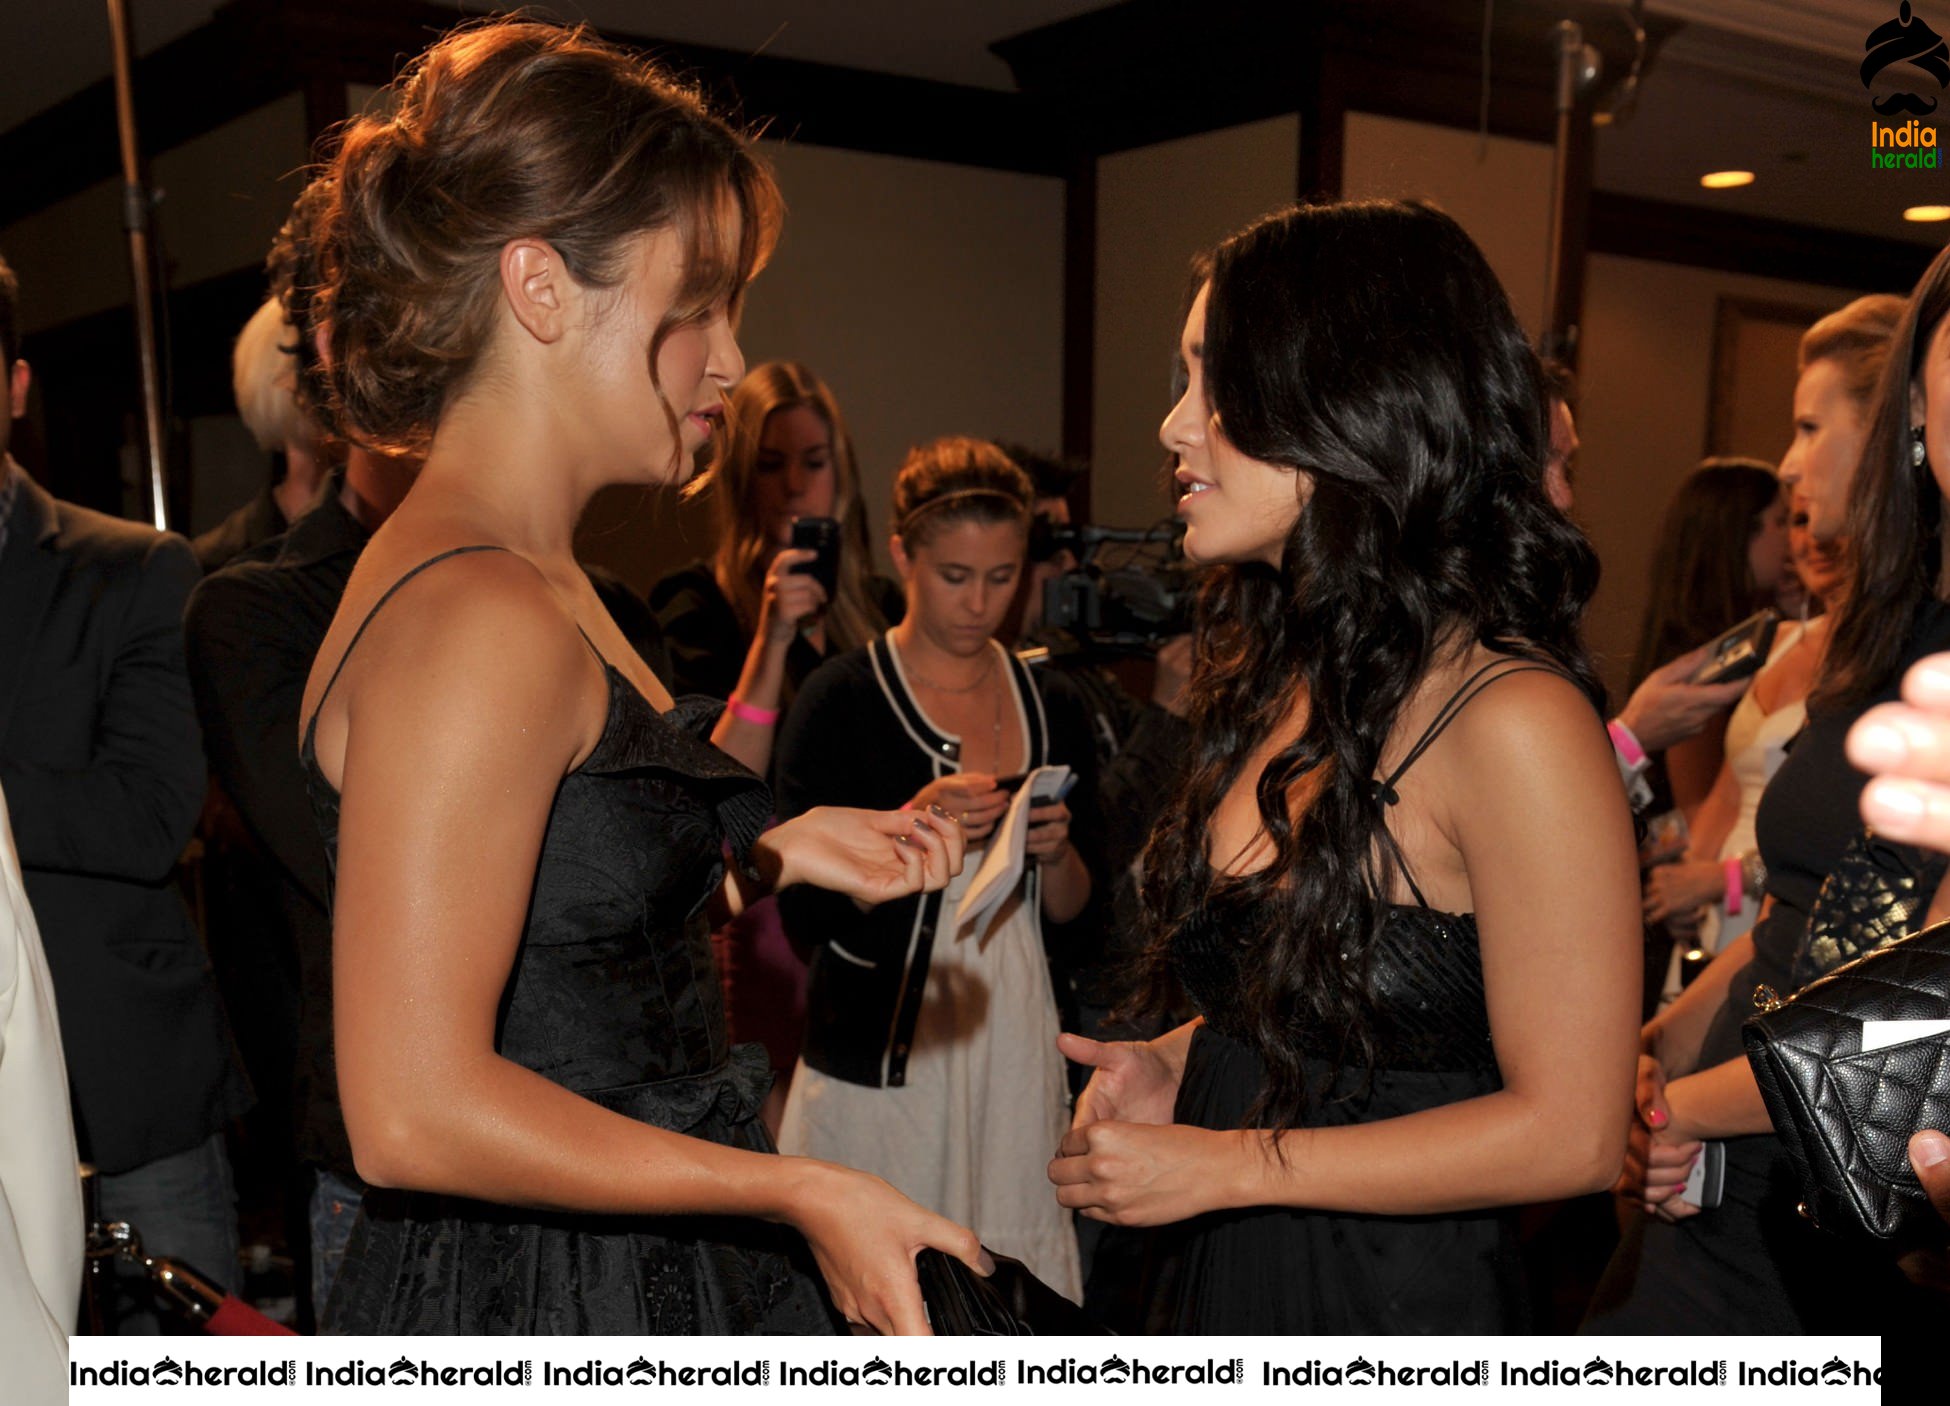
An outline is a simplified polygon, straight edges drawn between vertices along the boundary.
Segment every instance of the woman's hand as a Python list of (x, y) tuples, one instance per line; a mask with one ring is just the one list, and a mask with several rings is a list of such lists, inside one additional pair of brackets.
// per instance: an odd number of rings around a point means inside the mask
[(1011, 794), (997, 787), (995, 776), (986, 773), (964, 772), (940, 777), (928, 783), (908, 802), (912, 810), (921, 811), (937, 806), (951, 817), (959, 819), (963, 834), (970, 840), (983, 840), (989, 835), (1011, 802)]
[(1721, 865), (1715, 861), (1695, 860), (1659, 865), (1646, 874), (1643, 895), (1644, 920), (1650, 925), (1656, 925), (1676, 916), (1689, 916), (1700, 907), (1725, 899), (1725, 875)]
[(825, 590), (811, 574), (795, 569), (815, 561), (818, 554), (813, 549), (788, 548), (775, 553), (763, 581), (756, 639), (777, 647), (788, 646), (804, 622), (822, 610), (828, 602)]
[(881, 812), (822, 805), (768, 831), (754, 848), (762, 868), (770, 860), (772, 888), (776, 889), (804, 882), (847, 895), (868, 906), (943, 888), (963, 868), (965, 849), (961, 826), (939, 810)]
[(1029, 828), (1026, 833), (1025, 853), (1040, 864), (1047, 866), (1062, 862), (1070, 850), (1069, 831), (1071, 815), (1066, 804), (1059, 800), (1047, 805), (1032, 806), (1028, 813)]
[[(975, 1232), (922, 1208), (876, 1176), (831, 1164), (810, 1161), (804, 1165), (804, 1183), (787, 1218), (806, 1239), (836, 1308), (849, 1323), (885, 1334), (927, 1335), (931, 1332), (913, 1264), (920, 1249), (931, 1247), (950, 1254), (984, 1276), (994, 1269)], [(801, 1159), (781, 1159), (789, 1165)]]
[(1666, 1220), (1675, 1221), (1698, 1213), (1698, 1208), (1677, 1198), (1703, 1148), (1701, 1142), (1684, 1137), (1674, 1123), (1665, 1092), (1665, 1073), (1658, 1061), (1649, 1055), (1640, 1055), (1635, 1096), (1635, 1115), (1631, 1122), (1624, 1170), (1613, 1192), (1622, 1199)]
[(1047, 1170), (1060, 1204), (1092, 1219), (1125, 1226), (1154, 1226), (1179, 1222), (1226, 1205), (1221, 1189), (1234, 1179), (1226, 1159), (1248, 1155), (1244, 1135), (1171, 1124), (1158, 1125), (1099, 1120), (1069, 1130)]
[(1152, 1125), (1166, 1125), (1172, 1122), (1176, 1097), (1183, 1073), (1182, 1063), (1175, 1063), (1153, 1042), (1101, 1042), (1065, 1032), (1057, 1037), (1057, 1047), (1065, 1057), (1094, 1071), (1076, 1105), (1072, 1123), (1072, 1131), (1102, 1120)]

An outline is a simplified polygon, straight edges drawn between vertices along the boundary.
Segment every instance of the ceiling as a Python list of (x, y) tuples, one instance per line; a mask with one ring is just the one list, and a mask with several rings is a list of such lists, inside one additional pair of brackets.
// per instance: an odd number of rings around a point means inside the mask
[[(1651, 13), (1686, 21), (1649, 65), (1630, 121), (1599, 131), (1596, 182), (1604, 190), (1937, 244), (1945, 228), (1910, 225), (1900, 218), (1905, 205), (1950, 199), (1950, 174), (1874, 171), (1867, 158), (1868, 96), (1856, 75), (1866, 33), (1895, 14), (1896, 0), (1647, 0)], [(1014, 86), (1008, 69), (988, 48), (997, 40), (1101, 7), (1101, 0), (981, 0), (980, 5), (908, 0), (722, 0), (707, 6), (677, 6), (662, 0), (550, 0), (548, 12), (624, 32), (812, 60), (1006, 91)], [(0, 132), (108, 74), (106, 0), (28, 0), (0, 6)], [(138, 51), (147, 52), (208, 21), (217, 0), (131, 0)], [(1744, 189), (1709, 193), (1697, 185), (1701, 172), (1731, 168), (1754, 170), (1759, 180)], [(1950, 0), (1917, 0), (1922, 16), (1950, 35)], [(493, 8), (481, 1), (445, 0), (458, 11)], [(1388, 0), (1372, 0), (1380, 20)]]

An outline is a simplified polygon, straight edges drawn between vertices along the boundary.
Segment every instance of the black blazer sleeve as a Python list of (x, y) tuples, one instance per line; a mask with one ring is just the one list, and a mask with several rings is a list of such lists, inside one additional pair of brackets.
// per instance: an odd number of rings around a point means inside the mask
[[(188, 840), (200, 810), (205, 784), (204, 760), (185, 667), (182, 620), (185, 603), (199, 575), (190, 545), (180, 537), (162, 534), (149, 546), (124, 593), (104, 593), (96, 627), (107, 632), (107, 677), (100, 691), (91, 759), (84, 766), (53, 766), (21, 754), (0, 757), (0, 782), (7, 794), (22, 866), (51, 872), (102, 876), (154, 884), (168, 877)], [(89, 707), (93, 698), (76, 697), (75, 707)], [(93, 691), (96, 679), (77, 680)]]
[[(785, 720), (775, 754), (775, 798), (778, 817), (788, 820), (818, 805), (832, 804), (885, 810), (899, 808), (923, 784), (900, 765), (893, 724), (861, 650), (825, 663), (812, 673)], [(803, 884), (780, 891), (778, 901), (786, 932), (803, 954), (837, 938), (863, 958), (898, 957), (912, 917), (916, 899), (895, 900), (864, 914), (851, 898)]]
[(299, 752), (299, 725), (304, 687), (313, 661), (313, 634), (278, 595), (263, 567), (247, 566), (227, 569), (203, 581), (192, 595), (185, 619), (188, 670), (210, 766), (262, 846), (321, 913), (330, 911), (330, 887), (325, 849), (312, 814)]

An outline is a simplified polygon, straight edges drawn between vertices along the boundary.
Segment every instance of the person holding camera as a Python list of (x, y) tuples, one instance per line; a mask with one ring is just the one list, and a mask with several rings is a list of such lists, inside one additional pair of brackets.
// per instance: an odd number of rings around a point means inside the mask
[[(852, 441), (834, 393), (811, 369), (797, 362), (768, 362), (748, 372), (727, 403), (725, 434), (709, 487), (716, 539), (713, 556), (670, 573), (654, 586), (648, 599), (663, 632), (675, 691), (729, 699), (729, 723), (715, 743), (761, 774), (769, 768), (779, 715), (806, 678), (824, 660), (864, 644), (899, 619), (904, 608), (899, 585), (873, 572), (869, 528)], [(823, 569), (815, 550), (793, 546), (794, 525), (805, 519), (837, 522), (837, 552)]]
[[(1101, 886), (1090, 856), (1097, 837), (1095, 757), (1086, 716), (1066, 693), (1050, 689), (995, 640), (1023, 568), (1033, 489), (1023, 472), (993, 443), (952, 437), (910, 450), (895, 483), (893, 554), (907, 593), (907, 613), (899, 627), (819, 669), (800, 692), (781, 738), (777, 769), (778, 812), (785, 818), (820, 804), (937, 807), (961, 818), (970, 851), (964, 875), (941, 894), (865, 908), (839, 896), (781, 894), (780, 909), (795, 943), (813, 949), (806, 1038), (780, 1130), (781, 1147), (815, 1156), (840, 1153), (925, 1205), (975, 1228), (991, 1249), (1022, 1259), (1036, 1275), (1073, 1300), (1080, 1295), (1078, 1251), (1069, 1216), (1049, 1196), (1042, 1169), (1069, 1118), (1048, 952), (1070, 928), (1086, 932), (1085, 909)], [(1000, 864), (1016, 787), (1025, 786), (1021, 874), (1000, 880), (1000, 905), (987, 920), (964, 918), (961, 902), (984, 870)], [(1066, 802), (1036, 769), (1067, 765), (1076, 783)]]

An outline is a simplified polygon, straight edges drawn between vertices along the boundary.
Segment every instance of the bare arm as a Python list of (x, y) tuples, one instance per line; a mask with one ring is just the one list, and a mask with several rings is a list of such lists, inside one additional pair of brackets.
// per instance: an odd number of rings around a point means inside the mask
[(923, 1242), (973, 1255), (972, 1237), (918, 1209), (873, 1178), (804, 1159), (778, 1159), (647, 1126), (605, 1109), (496, 1053), (495, 1018), (519, 944), (542, 840), (559, 783), (601, 735), (606, 683), (560, 610), (517, 558), (479, 560), (426, 582), (371, 629), (339, 685), (342, 799), (334, 942), (335, 1037), (341, 1096), (357, 1169), (369, 1181), (523, 1206), (631, 1214), (728, 1213), (788, 1221), (806, 1232), (839, 1300), (879, 1326), (917, 1328), (918, 1292), (900, 1279), (901, 1257)]
[(1670, 1075), (1679, 1076), (1695, 1069), (1701, 1047), (1717, 1013), (1723, 1007), (1735, 976), (1753, 960), (1754, 948), (1751, 930), (1724, 948), (1674, 1002), (1645, 1025), (1642, 1034), (1642, 1051), (1654, 1057)]
[(1723, 760), (1711, 788), (1690, 823), (1691, 838), (1686, 857), (1690, 860), (1716, 861), (1739, 816), (1740, 806), (1740, 785), (1730, 761)]
[(1711, 721), (1698, 733), (1670, 747), (1664, 754), (1664, 763), (1675, 806), (1685, 814), (1690, 826), (1698, 823), (1699, 812), (1712, 788), (1723, 761), (1723, 741), (1725, 720), (1724, 715)]
[(1621, 1166), (1634, 1082), (1638, 941), (1636, 851), (1610, 748), (1581, 696), (1561, 679), (1529, 674), (1506, 681), (1456, 723), (1449, 752), (1453, 820), (1479, 926), (1489, 1015), (1503, 1087), (1495, 1093), (1418, 1113), (1354, 1126), (1297, 1130), (1286, 1137), (1284, 1162), (1271, 1155), (1271, 1134), (1100, 1122), (1071, 1131), (1051, 1172), (1063, 1203), (1118, 1223), (1158, 1224), (1213, 1209), (1268, 1204), (1387, 1214), (1435, 1213), (1544, 1200), (1608, 1187)]
[[(813, 577), (792, 568), (812, 561), (818, 554), (808, 549), (789, 549), (776, 553), (765, 578), (756, 630), (748, 648), (733, 696), (748, 707), (778, 712), (785, 680), (787, 654), (802, 625), (825, 604), (825, 591)], [(778, 726), (739, 717), (729, 706), (713, 729), (712, 742), (761, 776), (769, 770)]]

